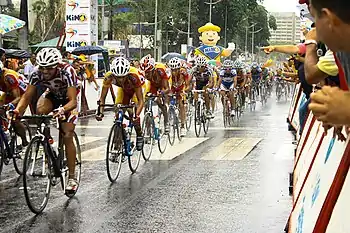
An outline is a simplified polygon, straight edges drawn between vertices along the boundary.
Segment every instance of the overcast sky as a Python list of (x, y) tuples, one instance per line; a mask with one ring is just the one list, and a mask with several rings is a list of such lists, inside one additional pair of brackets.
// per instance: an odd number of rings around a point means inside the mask
[(297, 1), (298, 0), (264, 0), (264, 5), (269, 12), (297, 12), (297, 7), (296, 9)]

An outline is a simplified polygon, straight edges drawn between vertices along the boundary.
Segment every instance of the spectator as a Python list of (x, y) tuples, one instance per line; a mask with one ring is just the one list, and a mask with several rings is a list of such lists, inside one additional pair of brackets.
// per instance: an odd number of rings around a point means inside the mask
[(27, 60), (24, 64), (24, 76), (27, 78), (29, 78), (30, 73), (32, 72), (35, 67), (36, 63), (36, 54), (34, 53), (32, 54), (31, 55), (31, 56), (29, 60)]
[[(349, 12), (350, 6), (350, 1), (346, 0), (335, 0), (331, 1), (325, 0), (312, 0), (310, 6), (310, 11), (316, 22), (317, 35), (332, 51), (337, 52), (336, 56), (343, 69), (345, 78), (347, 79), (349, 85), (350, 75), (350, 44), (348, 39), (350, 35), (350, 16)], [(350, 98), (350, 92), (342, 90), (337, 87), (324, 86), (321, 91), (319, 91), (311, 96), (312, 102), (309, 107), (317, 118), (327, 124), (336, 125), (350, 125), (350, 107), (344, 107), (349, 106)], [(343, 72), (339, 72), (341, 75)]]
[(5, 54), (5, 50), (1, 48), (0, 49), (0, 60), (4, 65), (6, 60)]

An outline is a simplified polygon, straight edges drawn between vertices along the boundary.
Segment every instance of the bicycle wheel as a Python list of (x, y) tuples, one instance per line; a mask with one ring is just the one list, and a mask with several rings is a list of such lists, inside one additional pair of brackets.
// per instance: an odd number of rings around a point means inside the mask
[[(150, 113), (146, 113), (142, 125), (144, 141), (144, 147), (143, 145), (142, 155), (144, 160), (147, 161), (149, 160), (152, 153), (154, 140), (155, 140), (155, 134), (154, 136), (155, 127), (154, 123), (153, 118)], [(158, 134), (157, 137), (159, 136)]]
[(223, 116), (224, 126), (225, 128), (228, 127), (228, 118), (227, 118), (228, 104), (226, 98), (224, 101), (223, 112)]
[(182, 141), (182, 139), (180, 131), (180, 123), (178, 115), (176, 115), (175, 120), (175, 127), (177, 135), (179, 141)]
[(196, 103), (195, 112), (195, 120), (194, 124), (195, 128), (195, 133), (198, 138), (200, 135), (202, 125), (201, 116), (201, 106), (199, 102)]
[(176, 119), (175, 112), (173, 108), (169, 108), (168, 115), (169, 113), (169, 117), (170, 131), (168, 137), (170, 145), (172, 145), (173, 146), (175, 141), (176, 125)]
[(128, 153), (128, 162), (129, 168), (132, 173), (135, 173), (137, 170), (140, 162), (142, 151), (143, 150), (139, 151), (136, 148), (136, 139), (137, 135), (136, 134), (136, 130), (133, 126), (130, 137), (131, 151), (129, 155)]
[(210, 121), (207, 116), (207, 110), (204, 104), (203, 103), (202, 110), (202, 120), (204, 133), (207, 134), (208, 132), (209, 125), (209, 121)]
[(189, 131), (191, 127), (192, 117), (192, 105), (189, 103), (187, 103), (186, 106), (186, 122), (185, 127), (186, 125), (186, 130)]
[(238, 93), (235, 98), (236, 98), (235, 101), (236, 104), (235, 109), (235, 116), (237, 120), (237, 122), (240, 118), (241, 112), (241, 103), (242, 105), (241, 98), (241, 93)]
[(168, 142), (168, 136), (169, 135), (165, 134), (165, 130), (164, 125), (165, 125), (164, 121), (164, 117), (162, 112), (160, 110), (158, 114), (159, 118), (159, 133), (157, 141), (158, 141), (158, 148), (160, 152), (160, 153), (164, 153), (166, 149)]
[[(65, 192), (65, 195), (70, 198), (74, 197), (78, 190), (80, 186), (81, 176), (81, 166), (82, 162), (81, 157), (81, 150), (79, 141), (78, 137), (74, 131), (73, 142), (74, 143), (76, 150), (75, 169), (75, 178), (79, 184), (76, 190), (71, 192)], [(65, 149), (64, 145), (60, 145), (63, 151), (63, 156), (64, 154), (63, 160), (62, 173), (65, 176), (61, 176), (61, 181), (62, 189), (65, 190), (66, 182), (68, 181), (69, 177), (69, 173), (68, 166)]]
[[(13, 161), (16, 172), (20, 175), (22, 175), (23, 169), (23, 162), (24, 158), (25, 150), (22, 146), (22, 141), (20, 137), (16, 135), (14, 139), (15, 139), (14, 142), (10, 142), (11, 147), (13, 147), (10, 149), (14, 152), (13, 157)], [(30, 128), (27, 122), (25, 121), (21, 121), (25, 129), (26, 137), (28, 142), (30, 141), (32, 137)]]
[(117, 124), (113, 124), (113, 125), (110, 131), (107, 144), (106, 155), (106, 163), (108, 179), (112, 182), (116, 182), (115, 181), (118, 177), (120, 173), (122, 162), (123, 157), (124, 145), (122, 130), (121, 126)]
[(30, 142), (26, 150), (23, 163), (23, 188), (25, 196), (26, 202), (30, 210), (36, 214), (41, 213), (45, 208), (48, 202), (54, 173), (52, 165), (51, 157), (47, 155), (45, 146), (43, 141), (41, 137), (35, 136)]
[(0, 177), (1, 175), (1, 174), (4, 162), (4, 157), (5, 153), (4, 146), (2, 142), (0, 142), (1, 146), (0, 144)]

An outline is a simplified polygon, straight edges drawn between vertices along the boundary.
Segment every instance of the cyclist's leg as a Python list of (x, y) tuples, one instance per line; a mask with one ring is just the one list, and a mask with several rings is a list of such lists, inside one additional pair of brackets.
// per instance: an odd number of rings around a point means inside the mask
[(62, 123), (63, 138), (63, 142), (65, 146), (65, 150), (66, 154), (68, 167), (69, 171), (69, 179), (76, 179), (75, 174), (75, 170), (76, 152), (76, 148), (73, 141), (75, 126), (74, 122), (75, 122), (77, 121), (72, 119), (73, 121), (73, 122), (69, 122), (69, 121)]
[(181, 124), (181, 128), (184, 128), (185, 126), (186, 119), (186, 115), (184, 102), (184, 100), (185, 102), (184, 97), (182, 93), (180, 93), (178, 97), (179, 109)]

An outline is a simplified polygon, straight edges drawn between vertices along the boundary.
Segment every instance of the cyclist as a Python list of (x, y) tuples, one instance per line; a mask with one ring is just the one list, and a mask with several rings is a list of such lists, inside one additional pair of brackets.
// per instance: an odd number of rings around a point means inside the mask
[[(141, 126), (140, 121), (140, 115), (143, 109), (144, 105), (144, 100), (142, 90), (142, 86), (144, 82), (143, 78), (135, 67), (131, 67), (129, 62), (126, 58), (120, 57), (116, 57), (112, 62), (111, 67), (111, 71), (106, 73), (104, 79), (100, 97), (99, 102), (101, 105), (105, 104), (105, 99), (110, 88), (112, 83), (118, 87), (117, 96), (115, 100), (115, 104), (119, 104), (128, 105), (131, 101), (137, 103), (137, 107), (135, 117), (133, 120), (137, 136), (136, 139), (136, 148), (139, 152), (143, 147), (143, 138)], [(100, 115), (96, 115), (96, 120), (101, 121), (104, 116), (103, 112), (104, 108), (99, 106), (100, 110)], [(131, 110), (129, 115), (133, 115)]]
[[(163, 64), (155, 62), (154, 58), (152, 58), (150, 54), (141, 59), (140, 64), (140, 68), (144, 73), (146, 81), (148, 80), (145, 93), (150, 93), (154, 95), (160, 94), (167, 94), (170, 92), (169, 81), (169, 77), (166, 73), (166, 66)], [(165, 133), (169, 133), (170, 129), (168, 118), (167, 108), (164, 102), (162, 102), (158, 97), (156, 101), (164, 116)]]
[(235, 69), (233, 69), (234, 62), (231, 60), (225, 60), (223, 64), (223, 68), (220, 71), (219, 81), (218, 83), (220, 90), (221, 99), (223, 107), (224, 107), (224, 97), (226, 94), (226, 92), (228, 92), (228, 96), (232, 107), (231, 112), (231, 116), (235, 116), (235, 112), (233, 108), (234, 104), (235, 104), (234, 99), (234, 92), (235, 88), (237, 85), (237, 74)]
[(237, 83), (236, 87), (240, 90), (241, 90), (243, 94), (242, 103), (243, 105), (245, 102), (245, 95), (244, 88), (246, 88), (247, 81), (247, 77), (245, 69), (245, 66), (243, 62), (238, 59), (234, 62), (233, 67), (236, 71), (237, 75), (236, 80), (237, 78)]
[(39, 97), (36, 110), (37, 114), (48, 114), (54, 112), (53, 116), (61, 119), (62, 121), (63, 140), (65, 145), (69, 172), (69, 179), (66, 187), (66, 191), (77, 191), (78, 185), (75, 175), (76, 149), (73, 140), (73, 136), (78, 117), (77, 106), (77, 98), (76, 77), (74, 69), (67, 63), (63, 63), (61, 53), (55, 48), (43, 48), (37, 55), (36, 59), (38, 67), (35, 68), (29, 77), (29, 84), (26, 91), (23, 95), (14, 112), (15, 115), (22, 115), (36, 93), (38, 84), (45, 89), (47, 90)]
[[(211, 68), (207, 63), (206, 57), (198, 55), (195, 60), (195, 65), (192, 70), (192, 76), (195, 81), (195, 89), (198, 90), (206, 90), (203, 95), (204, 97), (205, 104), (207, 109), (207, 118), (212, 118), (212, 114), (210, 110), (210, 101), (209, 94), (207, 90), (213, 88), (214, 84), (214, 72)], [(194, 98), (195, 102), (197, 101), (198, 97), (198, 93), (194, 93)]]
[[(252, 82), (252, 86), (258, 87), (260, 80), (261, 82), (262, 74), (262, 70), (258, 64), (259, 63), (254, 62), (253, 64), (252, 62), (251, 69), (251, 74)], [(259, 88), (256, 88), (257, 91), (257, 95), (259, 95)]]
[[(214, 113), (216, 105), (216, 101), (215, 97), (217, 92), (215, 91), (218, 90), (219, 90), (219, 80), (220, 72), (218, 64), (219, 63), (215, 60), (208, 60), (207, 62), (210, 66), (213, 71), (213, 83), (214, 88), (213, 92), (209, 94), (210, 100), (211, 109), (212, 113)], [(212, 115), (212, 118), (214, 118), (214, 115)], [(220, 66), (221, 68), (221, 64), (220, 62)]]
[(185, 107), (184, 105), (185, 97), (184, 93), (187, 92), (190, 88), (190, 77), (188, 73), (187, 72), (186, 68), (183, 67), (179, 58), (175, 57), (169, 61), (168, 65), (171, 70), (171, 72), (172, 88), (171, 86), (172, 93), (177, 94), (178, 101), (179, 105), (179, 110), (180, 114), (181, 124), (180, 134), (182, 137), (186, 135), (186, 131), (185, 127), (186, 117)]
[[(3, 64), (0, 60), (0, 89), (1, 93), (0, 98), (0, 105), (6, 105), (8, 110), (14, 110), (19, 101), (21, 97), (24, 93), (27, 87), (27, 86), (21, 78), (19, 74), (13, 70), (9, 69), (3, 67)], [(16, 132), (21, 138), (23, 147), (27, 146), (30, 143), (27, 141), (25, 129), (24, 125), (20, 121), (16, 121), (13, 125)]]

